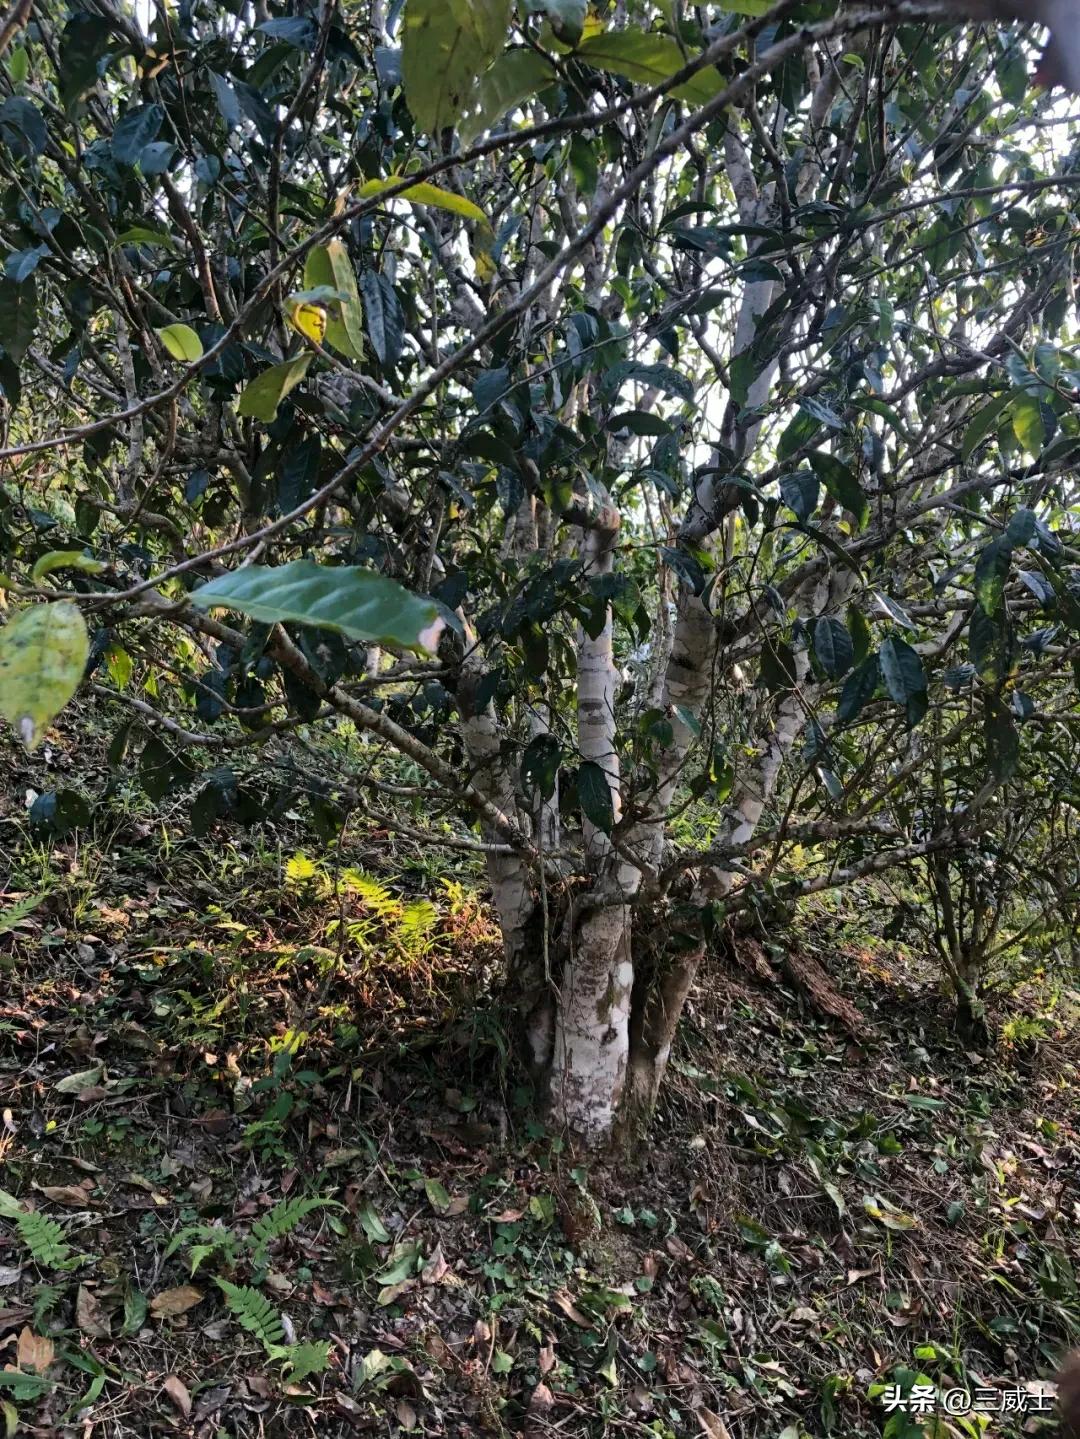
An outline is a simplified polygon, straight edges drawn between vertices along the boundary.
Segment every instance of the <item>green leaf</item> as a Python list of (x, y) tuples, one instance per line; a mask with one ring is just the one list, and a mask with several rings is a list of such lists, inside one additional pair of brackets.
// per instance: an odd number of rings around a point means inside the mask
[(497, 58), (492, 66), (480, 78), (478, 89), (478, 109), (458, 127), (462, 146), (469, 147), (480, 134), (490, 129), (509, 112), (515, 109), (526, 99), (556, 80), (555, 69), (546, 57), (532, 50), (520, 48), (510, 50)]
[(12, 618), (0, 633), (0, 713), (13, 725), (26, 747), (32, 750), (40, 741), (50, 723), (71, 699), (83, 677), (90, 649), (85, 623), (77, 607), (67, 602), (33, 605)]
[(535, 790), (546, 800), (550, 800), (554, 794), (557, 776), (562, 753), (559, 742), (553, 735), (541, 733), (532, 739), (524, 752), (521, 763), (521, 777), (523, 786), (527, 792)]
[(1000, 606), (1003, 598), (1005, 581), (1009, 570), (1011, 549), (1002, 536), (995, 539), (983, 548), (976, 562), (974, 573), (974, 586), (978, 603), (988, 616), (993, 616)]
[(249, 1286), (237, 1286), (226, 1280), (218, 1278), (216, 1282), (224, 1294), (227, 1306), (242, 1327), (257, 1337), (272, 1357), (277, 1357), (277, 1351), (284, 1338), (284, 1328), (280, 1316), (264, 1295)]
[(630, 381), (656, 388), (690, 402), (694, 397), (694, 381), (686, 375), (668, 365), (658, 363), (652, 364), (627, 359), (614, 365), (604, 378), (604, 388), (616, 394), (623, 384)]
[(918, 627), (900, 604), (883, 592), (879, 590), (874, 592), (874, 596), (881, 609), (896, 623), (911, 632), (917, 632)]
[(785, 503), (793, 512), (801, 522), (806, 523), (817, 508), (820, 494), (820, 486), (816, 474), (811, 471), (805, 470), (795, 473), (782, 475), (779, 482), (781, 494)]
[(327, 302), (327, 320), (326, 339), (333, 348), (352, 360), (362, 360), (364, 355), (363, 334), (363, 317), (355, 271), (345, 245), (340, 239), (333, 239), (325, 245), (312, 247), (305, 260), (304, 281), (307, 290), (327, 290), (345, 298)]
[(871, 655), (866, 659), (848, 676), (842, 689), (836, 715), (837, 723), (844, 724), (852, 722), (875, 694), (880, 678), (880, 667), (877, 655)]
[(367, 332), (380, 366), (393, 366), (401, 356), (403, 346), (404, 324), (402, 313), (393, 285), (383, 273), (365, 269), (360, 278)]
[(1012, 515), (1002, 536), (1003, 544), (1009, 548), (1019, 548), (1028, 546), (1037, 534), (1037, 518), (1034, 511), (1026, 507), (1020, 507)]
[(388, 1267), (375, 1276), (375, 1281), (383, 1286), (395, 1286), (411, 1278), (416, 1274), (421, 1258), (419, 1245), (412, 1240), (396, 1246), (391, 1255)]
[(847, 626), (853, 642), (853, 655), (854, 663), (858, 665), (863, 663), (870, 651), (872, 636), (869, 625), (858, 606), (853, 603), (848, 607), (847, 616)]
[(1015, 773), (1020, 757), (1019, 733), (1008, 708), (997, 696), (990, 695), (986, 697), (983, 721), (983, 732), (989, 767), (992, 775), (1002, 783)]
[(834, 679), (841, 678), (851, 668), (854, 658), (854, 646), (847, 628), (839, 619), (829, 616), (820, 616), (815, 623), (813, 635), (815, 653), (827, 675)]
[(998, 419), (1002, 412), (1010, 403), (1013, 397), (1010, 392), (993, 400), (978, 411), (966, 428), (961, 444), (961, 457), (966, 464), (978, 448), (996, 429)]
[(1017, 439), (1026, 451), (1035, 458), (1039, 455), (1045, 442), (1045, 430), (1040, 402), (1034, 394), (1022, 393), (1014, 398), (1010, 406), (1013, 431)]
[[(0, 935), (10, 932), (26, 917), (36, 909), (48, 896), (48, 890), (35, 894), (29, 895), (0, 911)], [(0, 1213), (4, 1212), (0, 1206)]]
[(201, 608), (230, 608), (266, 624), (288, 621), (326, 628), (363, 643), (392, 646), (421, 652), (434, 650), (445, 623), (433, 601), (418, 598), (392, 579), (363, 568), (321, 566), (306, 559), (275, 567), (251, 565), (218, 578), (191, 594), (190, 600)]
[(0, 1371), (0, 1387), (9, 1391), (18, 1402), (30, 1402), (40, 1399), (52, 1390), (52, 1384), (42, 1376), (13, 1370)]
[(817, 434), (821, 427), (821, 421), (815, 415), (801, 408), (781, 434), (777, 447), (777, 455), (780, 460), (786, 460), (809, 443)]
[(811, 466), (828, 493), (840, 504), (853, 515), (859, 529), (865, 528), (870, 516), (870, 502), (863, 492), (853, 471), (836, 457), (824, 451), (814, 450), (808, 456)]
[(584, 815), (595, 827), (606, 834), (610, 834), (614, 824), (613, 802), (609, 778), (601, 766), (593, 761), (584, 761), (578, 768), (576, 782), (579, 802)]
[(112, 158), (120, 165), (133, 166), (137, 163), (145, 146), (155, 140), (164, 121), (166, 111), (160, 104), (153, 103), (145, 105), (138, 105), (127, 111), (115, 125), (111, 142)]
[(63, 568), (68, 568), (91, 574), (99, 573), (106, 569), (106, 565), (81, 551), (51, 551), (40, 557), (35, 563), (32, 570), (32, 579), (36, 582), (55, 570)]
[(898, 703), (906, 704), (911, 698), (925, 693), (927, 685), (921, 659), (915, 650), (902, 639), (895, 635), (890, 635), (882, 644), (880, 655), (881, 672), (887, 692)]
[(37, 294), (35, 278), (31, 277), (18, 283), (6, 278), (0, 280), (0, 341), (6, 354), (17, 364), (21, 361), (33, 340), (37, 324)]
[(391, 1237), (375, 1210), (370, 1201), (365, 1201), (357, 1211), (357, 1217), (367, 1237), (371, 1243), (385, 1244), (390, 1242)]
[(193, 328), (183, 323), (175, 323), (158, 329), (156, 332), (166, 350), (172, 358), (187, 363), (191, 363), (201, 358), (204, 352), (202, 342)]
[(773, 694), (781, 694), (789, 691), (795, 687), (798, 679), (795, 657), (790, 646), (782, 642), (766, 639), (760, 658), (759, 677), (762, 684)]
[(420, 129), (433, 133), (455, 124), (466, 108), (479, 76), (503, 49), (506, 41), (511, 9), (510, 0), (406, 0), (402, 46), (402, 74), (407, 104)]
[[(642, 85), (652, 87), (662, 83), (683, 69), (688, 61), (672, 36), (648, 33), (633, 27), (617, 31), (604, 31), (585, 40), (574, 53), (576, 58), (606, 72), (615, 74)], [(676, 98), (686, 100), (696, 106), (703, 105), (720, 91), (724, 82), (714, 67), (708, 66), (669, 92)]]
[[(488, 222), (484, 213), (475, 203), (453, 192), (426, 182), (418, 182), (409, 186), (394, 197), (408, 200), (412, 203), (440, 208), (457, 214), (486, 226)], [(407, 177), (400, 175), (392, 175), (384, 179), (373, 179), (366, 182), (358, 189), (357, 194), (360, 199), (378, 196)]]
[(587, 0), (529, 0), (527, 7), (531, 12), (544, 14), (551, 25), (553, 31), (558, 39), (568, 45), (577, 45), (582, 37), (588, 9)]
[(122, 244), (157, 246), (176, 250), (176, 241), (170, 233), (147, 226), (132, 226), (117, 236), (117, 243)]
[(427, 1177), (424, 1181), (425, 1194), (431, 1207), (439, 1214), (445, 1214), (451, 1205), (451, 1198), (445, 1187), (439, 1180)]
[(268, 425), (274, 421), (281, 401), (302, 381), (314, 355), (308, 350), (290, 360), (269, 367), (250, 382), (241, 393), (237, 407), (237, 415), (253, 417)]

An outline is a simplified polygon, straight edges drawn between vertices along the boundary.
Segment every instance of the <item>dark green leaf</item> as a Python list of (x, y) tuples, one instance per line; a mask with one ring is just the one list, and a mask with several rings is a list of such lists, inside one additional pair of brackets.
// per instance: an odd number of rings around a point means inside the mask
[(421, 652), (434, 649), (444, 622), (433, 602), (416, 597), (395, 581), (367, 569), (318, 565), (306, 559), (274, 567), (251, 565), (231, 572), (194, 591), (190, 598), (199, 608), (229, 608), (266, 623), (289, 621), (326, 628), (363, 643), (394, 646)]
[(830, 616), (820, 616), (815, 623), (813, 633), (815, 653), (826, 674), (833, 679), (841, 678), (851, 668), (854, 658), (854, 649), (851, 637), (845, 625), (837, 618)]
[(842, 689), (836, 717), (839, 724), (846, 724), (852, 722), (871, 699), (876, 691), (880, 678), (879, 658), (874, 654), (865, 660), (849, 674)]
[(989, 695), (985, 701), (983, 730), (989, 768), (993, 776), (1003, 783), (1015, 773), (1020, 755), (1019, 733), (1008, 709), (997, 696)]
[(138, 162), (144, 148), (156, 139), (164, 120), (164, 108), (156, 103), (137, 106), (129, 109), (117, 123), (113, 133), (111, 145), (113, 158), (118, 164), (133, 166)]
[(879, 657), (882, 677), (887, 691), (892, 698), (899, 703), (905, 704), (914, 697), (926, 693), (926, 679), (921, 659), (915, 650), (902, 639), (895, 635), (890, 635), (882, 644)]
[(600, 765), (593, 761), (584, 761), (578, 768), (576, 781), (579, 804), (585, 817), (598, 829), (609, 835), (614, 825), (613, 801), (609, 778)]
[(782, 497), (785, 503), (795, 514), (801, 522), (806, 523), (817, 509), (820, 495), (819, 482), (815, 472), (805, 470), (781, 476), (779, 483)]
[(31, 277), (18, 284), (6, 278), (0, 281), (0, 340), (7, 355), (18, 364), (22, 359), (33, 340), (37, 324), (37, 293), (35, 280)]
[(383, 273), (365, 269), (360, 275), (359, 284), (367, 333), (380, 364), (385, 367), (393, 367), (402, 355), (404, 320), (394, 287)]
[(549, 734), (540, 734), (532, 739), (524, 752), (521, 764), (521, 779), (526, 791), (536, 790), (545, 800), (550, 800), (554, 794), (559, 765), (561, 761), (561, 748), (555, 737)]
[(864, 528), (870, 517), (870, 502), (863, 492), (853, 471), (836, 457), (824, 451), (814, 450), (808, 456), (811, 466), (828, 493), (840, 504), (853, 515), (859, 528)]

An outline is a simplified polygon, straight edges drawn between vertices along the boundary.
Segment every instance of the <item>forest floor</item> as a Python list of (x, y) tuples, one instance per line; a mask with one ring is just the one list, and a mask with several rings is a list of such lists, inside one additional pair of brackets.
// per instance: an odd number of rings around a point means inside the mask
[[(136, 802), (121, 783), (75, 834), (57, 839), (29, 824), (24, 798), (53, 784), (104, 785), (64, 743), (15, 767), (0, 809), (0, 1299), (0, 1432), (118, 1439), (122, 1436), (493, 1435), (780, 1439), (814, 1436), (1015, 1435), (1050, 1430), (1053, 1363), (1080, 1333), (1080, 1186), (1074, 996), (1027, 988), (1000, 1013), (996, 1047), (974, 1055), (956, 1041), (932, 969), (915, 954), (870, 932), (871, 891), (819, 902), (743, 966), (716, 960), (695, 995), (650, 1142), (616, 1163), (582, 1157), (535, 1119), (502, 1044), (502, 1019), (484, 998), (499, 952), (477, 875), (355, 823), (331, 853), (293, 811), (248, 832), (220, 825), (196, 840), (182, 814)], [(855, 1033), (819, 1011), (778, 960), (792, 952), (816, 959), (866, 1021)], [(934, 1419), (916, 1411), (958, 1389), (979, 1400), (981, 1411)]]

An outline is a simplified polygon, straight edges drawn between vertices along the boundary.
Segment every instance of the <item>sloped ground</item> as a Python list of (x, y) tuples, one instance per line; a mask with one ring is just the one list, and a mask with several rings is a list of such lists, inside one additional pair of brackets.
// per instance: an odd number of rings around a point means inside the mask
[(775, 949), (815, 956), (867, 1020), (859, 1042), (787, 985), (786, 970), (716, 963), (697, 995), (651, 1144), (613, 1165), (589, 1162), (535, 1122), (499, 1044), (499, 1015), (476, 1004), (497, 961), (497, 943), (469, 874), (440, 869), (414, 847), (360, 831), (327, 866), (297, 818), (247, 833), (219, 828), (200, 841), (119, 791), (74, 838), (51, 842), (28, 829), (21, 801), (41, 774), (18, 772), (0, 813), (9, 924), (16, 896), (46, 896), (0, 939), (0, 1399), (10, 1432), (83, 1436), (467, 1435), (840, 1436), (980, 1433), (981, 1420), (886, 1414), (877, 1385), (985, 1388), (992, 1434), (1035, 1433), (1050, 1425), (1039, 1385), (1080, 1329), (1075, 1042), (1056, 1014), (1011, 1027), (1026, 1043), (971, 1057), (954, 1042), (929, 970), (865, 932), (866, 892), (811, 912)]

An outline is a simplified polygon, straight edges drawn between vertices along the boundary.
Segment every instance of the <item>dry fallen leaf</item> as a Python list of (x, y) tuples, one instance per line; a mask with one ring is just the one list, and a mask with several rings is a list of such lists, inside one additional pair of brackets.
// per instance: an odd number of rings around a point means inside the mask
[(531, 1413), (543, 1412), (552, 1408), (554, 1404), (554, 1396), (550, 1388), (545, 1383), (541, 1382), (535, 1386), (529, 1401), (529, 1409)]
[(867, 1269), (860, 1270), (852, 1269), (848, 1270), (846, 1283), (848, 1287), (866, 1278), (879, 1274), (877, 1267)]
[(411, 1431), (416, 1427), (417, 1419), (416, 1411), (406, 1400), (397, 1400), (395, 1404), (395, 1410), (398, 1422), (404, 1430)]
[(95, 1295), (83, 1285), (79, 1285), (76, 1301), (76, 1320), (78, 1327), (83, 1333), (95, 1338), (108, 1338), (110, 1333), (109, 1319)]
[(150, 1314), (156, 1318), (174, 1317), (185, 1313), (201, 1302), (204, 1297), (203, 1292), (189, 1284), (159, 1292), (151, 1301), (149, 1307)]
[(554, 1368), (556, 1361), (556, 1357), (554, 1347), (550, 1345), (544, 1345), (539, 1349), (538, 1358), (538, 1365), (541, 1375), (545, 1376)]
[(421, 1274), (421, 1282), (426, 1285), (434, 1285), (439, 1283), (449, 1274), (449, 1266), (446, 1261), (440, 1244), (438, 1244), (424, 1265)]
[(566, 1317), (580, 1327), (589, 1329), (593, 1327), (592, 1323), (574, 1304), (566, 1293), (558, 1293), (553, 1296), (553, 1301)]
[(696, 1412), (701, 1428), (701, 1433), (711, 1439), (731, 1439), (730, 1432), (723, 1420), (719, 1415), (703, 1407)]
[(16, 1354), (17, 1366), (21, 1369), (30, 1369), (39, 1374), (43, 1374), (55, 1358), (55, 1348), (51, 1339), (37, 1335), (28, 1327), (24, 1327), (18, 1337)]
[(90, 1069), (69, 1075), (62, 1079), (54, 1086), (58, 1093), (78, 1093), (98, 1083), (103, 1073), (103, 1066), (99, 1064)]
[(34, 1185), (36, 1189), (52, 1202), (75, 1208), (85, 1208), (96, 1203), (84, 1187), (72, 1185), (44, 1186)]
[(162, 1388), (183, 1416), (187, 1418), (191, 1411), (191, 1395), (184, 1383), (175, 1375), (170, 1375), (163, 1383)]

